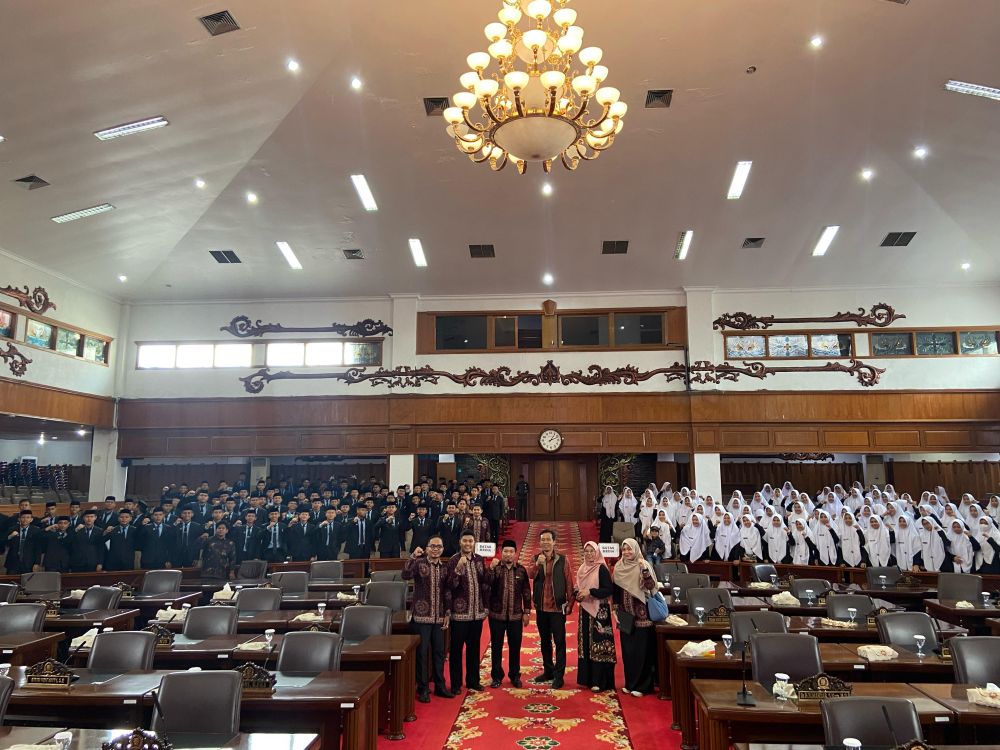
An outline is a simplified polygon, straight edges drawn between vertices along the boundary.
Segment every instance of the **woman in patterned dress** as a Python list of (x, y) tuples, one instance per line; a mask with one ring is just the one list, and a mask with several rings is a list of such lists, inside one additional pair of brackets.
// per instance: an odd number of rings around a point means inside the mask
[(614, 690), (614, 672), (617, 659), (611, 617), (610, 599), (613, 589), (611, 576), (604, 558), (597, 544), (591, 540), (584, 546), (584, 561), (578, 569), (574, 589), (574, 596), (580, 604), (578, 631), (578, 658), (577, 681), (581, 686), (590, 687), (592, 691)]
[[(646, 600), (656, 589), (655, 573), (650, 565), (642, 557), (638, 545), (634, 539), (625, 539), (622, 545), (622, 557), (615, 566), (612, 578), (614, 585), (614, 601), (617, 607), (625, 680), (623, 690), (638, 698), (652, 691), (654, 684), (656, 661), (656, 649), (655, 630), (648, 614)], [(623, 620), (632, 625), (630, 633), (628, 625), (623, 629)]]
[(220, 521), (215, 528), (215, 534), (212, 538), (205, 542), (202, 553), (202, 569), (201, 574), (203, 578), (217, 578), (227, 580), (235, 576), (234, 570), (236, 555), (235, 543), (227, 538), (228, 524), (224, 521)]

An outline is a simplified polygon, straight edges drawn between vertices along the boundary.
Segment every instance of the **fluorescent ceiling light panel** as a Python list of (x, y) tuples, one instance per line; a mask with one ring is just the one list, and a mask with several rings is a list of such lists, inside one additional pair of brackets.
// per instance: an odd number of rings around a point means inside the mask
[(824, 256), (840, 229), (839, 225), (825, 227), (812, 253), (814, 257)]
[(730, 200), (736, 200), (740, 198), (745, 187), (752, 165), (752, 161), (741, 161), (737, 164), (728, 193), (727, 198)]
[(278, 248), (291, 268), (297, 270), (302, 270), (302, 265), (288, 243), (283, 241), (278, 241), (276, 244)]
[(982, 97), (998, 101), (1000, 101), (1000, 89), (954, 80), (950, 80), (945, 83), (944, 88), (948, 91)]
[(687, 230), (679, 233), (675, 252), (675, 259), (679, 260), (683, 260), (687, 257), (693, 237), (693, 230)]
[(107, 203), (106, 203), (73, 212), (53, 217), (50, 219), (56, 223), (65, 223), (115, 210), (115, 206)]
[(364, 208), (368, 211), (377, 211), (378, 209), (376, 202), (364, 175), (351, 175), (351, 179), (353, 183)]
[(100, 140), (104, 141), (150, 130), (166, 127), (169, 123), (162, 115), (133, 122), (94, 132), (94, 135)]
[(409, 241), (409, 245), (412, 257), (414, 262), (417, 267), (426, 267), (427, 263), (425, 255), (423, 250), (421, 240), (412, 238)]

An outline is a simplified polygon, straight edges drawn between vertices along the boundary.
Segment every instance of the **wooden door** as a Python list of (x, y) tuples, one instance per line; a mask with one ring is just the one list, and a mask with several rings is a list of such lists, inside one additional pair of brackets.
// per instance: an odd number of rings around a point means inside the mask
[(548, 460), (533, 461), (532, 470), (531, 491), (528, 516), (528, 520), (554, 520), (555, 516), (555, 462)]
[[(580, 468), (577, 461), (564, 459), (552, 461), (555, 465), (553, 472), (556, 478), (555, 497), (555, 515), (554, 520), (561, 521), (583, 520), (585, 516), (580, 514), (581, 494)], [(581, 484), (585, 485), (585, 481)]]
[(539, 459), (532, 462), (531, 475), (531, 493), (528, 519), (538, 521), (569, 521), (584, 520), (589, 517), (589, 492), (587, 479), (588, 457), (579, 458)]

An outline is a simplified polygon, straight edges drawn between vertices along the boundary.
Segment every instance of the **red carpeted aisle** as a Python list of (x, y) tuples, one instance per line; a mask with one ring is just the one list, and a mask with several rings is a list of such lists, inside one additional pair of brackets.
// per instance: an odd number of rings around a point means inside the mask
[[(466, 692), (452, 700), (433, 698), (431, 704), (417, 703), (417, 721), (405, 724), (406, 739), (395, 743), (380, 736), (378, 748), (404, 750), (555, 750), (559, 748), (579, 748), (596, 741), (599, 747), (617, 750), (673, 750), (680, 745), (680, 733), (670, 730), (671, 718), (670, 703), (660, 701), (653, 695), (637, 699), (619, 692), (596, 694), (576, 686), (576, 611), (567, 621), (567, 669), (564, 689), (554, 690), (547, 686), (534, 687), (527, 681), (542, 669), (537, 630), (533, 620), (525, 631), (522, 649), (522, 689), (514, 689), (505, 678), (503, 688), (479, 693)], [(585, 541), (597, 539), (593, 523), (513, 523), (508, 536), (518, 542), (522, 562), (538, 554), (538, 534), (544, 526), (556, 529), (559, 536), (557, 548), (567, 556), (574, 572), (582, 557), (582, 546)], [(488, 651), (488, 628), (484, 627), (481, 679), (485, 686), (490, 682), (490, 657)], [(617, 671), (617, 685), (624, 683), (620, 662)]]

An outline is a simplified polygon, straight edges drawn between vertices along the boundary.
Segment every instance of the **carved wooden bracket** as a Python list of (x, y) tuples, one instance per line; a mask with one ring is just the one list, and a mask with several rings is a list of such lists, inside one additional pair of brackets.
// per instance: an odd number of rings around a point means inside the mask
[(0, 349), (0, 359), (6, 362), (12, 374), (17, 377), (23, 376), (27, 369), (28, 364), (34, 362), (17, 349), (12, 343), (8, 343), (6, 351)]
[(789, 453), (781, 453), (777, 456), (782, 460), (789, 461), (831, 461), (835, 460), (835, 455), (831, 453), (807, 452), (793, 452)]
[(9, 285), (0, 289), (0, 293), (15, 298), (20, 306), (38, 314), (43, 314), (50, 309), (57, 309), (57, 305), (50, 301), (48, 293), (46, 289), (42, 287), (37, 287), (31, 292), (27, 285), (23, 289)]
[(245, 315), (240, 315), (232, 319), (229, 324), (219, 329), (240, 338), (261, 337), (270, 333), (334, 333), (347, 336), (368, 337), (384, 334), (389, 336), (393, 336), (393, 329), (381, 320), (365, 319), (354, 324), (338, 323), (332, 323), (328, 326), (306, 327), (297, 327), (285, 326), (279, 323), (264, 323), (259, 319), (255, 322)]
[(713, 330), (729, 328), (740, 330), (756, 330), (769, 328), (776, 323), (844, 323), (853, 322), (859, 327), (871, 326), (886, 327), (896, 320), (906, 318), (904, 314), (896, 313), (895, 309), (886, 303), (876, 303), (868, 313), (864, 308), (859, 308), (857, 312), (839, 312), (827, 317), (800, 317), (782, 318), (771, 315), (767, 316), (755, 316), (745, 312), (725, 313), (713, 321)]
[(749, 377), (763, 380), (770, 376), (783, 373), (840, 372), (854, 376), (862, 387), (871, 387), (877, 384), (885, 369), (875, 367), (859, 360), (851, 359), (849, 365), (841, 362), (827, 362), (821, 365), (807, 366), (771, 366), (762, 362), (747, 362), (736, 365), (726, 362), (717, 365), (706, 361), (697, 361), (690, 366), (690, 382), (698, 384), (718, 384), (724, 381), (736, 382), (742, 377)]

